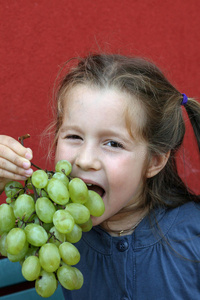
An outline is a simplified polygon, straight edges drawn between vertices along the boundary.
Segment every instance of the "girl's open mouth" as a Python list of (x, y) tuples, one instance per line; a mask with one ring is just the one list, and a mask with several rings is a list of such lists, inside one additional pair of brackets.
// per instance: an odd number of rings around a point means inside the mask
[(92, 190), (99, 194), (102, 198), (103, 197), (105, 193), (105, 190), (99, 186), (98, 185), (94, 185), (89, 183), (87, 183), (88, 190)]

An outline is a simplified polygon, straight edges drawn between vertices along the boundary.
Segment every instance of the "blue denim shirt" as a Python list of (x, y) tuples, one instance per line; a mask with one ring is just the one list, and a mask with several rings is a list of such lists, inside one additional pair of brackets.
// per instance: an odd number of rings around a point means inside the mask
[[(195, 261), (200, 259), (200, 204), (188, 203), (175, 209), (161, 209), (151, 213), (150, 218), (146, 217), (139, 225), (133, 234), (120, 237), (112, 237), (98, 226), (93, 228), (90, 232), (83, 234), (83, 238), (76, 244), (81, 254), (81, 261), (75, 266), (82, 271), (84, 278), (84, 284), (80, 290), (70, 291), (63, 289), (66, 300), (157, 300), (200, 300), (200, 263)], [(154, 216), (154, 212), (156, 216), (157, 226)]]

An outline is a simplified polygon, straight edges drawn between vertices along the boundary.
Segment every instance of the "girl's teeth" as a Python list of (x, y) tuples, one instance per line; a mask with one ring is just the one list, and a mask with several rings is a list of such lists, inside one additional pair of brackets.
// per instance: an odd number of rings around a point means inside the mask
[(91, 186), (93, 185), (88, 183), (87, 186)]

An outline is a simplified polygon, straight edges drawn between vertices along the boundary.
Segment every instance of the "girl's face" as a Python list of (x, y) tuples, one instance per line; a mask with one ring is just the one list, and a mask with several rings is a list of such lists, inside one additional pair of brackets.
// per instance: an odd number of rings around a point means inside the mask
[[(93, 184), (89, 188), (98, 192), (102, 197), (105, 204), (105, 213), (100, 217), (92, 217), (93, 225), (97, 225), (113, 216), (121, 209), (132, 204), (138, 204), (139, 199), (138, 196), (142, 188), (144, 171), (147, 154), (147, 145), (136, 137), (131, 137), (127, 127), (124, 112), (128, 105), (126, 99), (130, 96), (115, 89), (110, 88), (101, 90), (97, 88), (80, 85), (72, 88), (65, 101), (63, 122), (59, 132), (56, 154), (56, 161), (63, 159), (70, 161), (72, 165), (72, 177), (79, 177), (87, 184)], [(140, 107), (136, 100), (132, 100), (135, 108), (133, 119), (134, 124), (141, 122), (142, 116), (142, 112)]]

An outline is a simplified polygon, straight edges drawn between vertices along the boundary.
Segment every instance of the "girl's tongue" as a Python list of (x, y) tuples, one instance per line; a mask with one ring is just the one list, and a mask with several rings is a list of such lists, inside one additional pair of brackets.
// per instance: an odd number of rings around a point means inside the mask
[(95, 185), (92, 185), (87, 187), (89, 188), (87, 189), (95, 191), (97, 193), (102, 197), (105, 191), (99, 186)]

